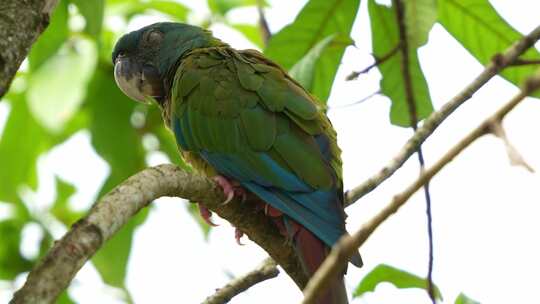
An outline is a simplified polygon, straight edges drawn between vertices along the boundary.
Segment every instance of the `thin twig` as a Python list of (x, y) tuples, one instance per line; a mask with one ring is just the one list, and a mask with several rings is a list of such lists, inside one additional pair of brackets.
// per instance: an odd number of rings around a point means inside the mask
[(87, 215), (72, 226), (66, 235), (56, 242), (46, 255), (29, 274), (23, 287), (15, 293), (11, 303), (53, 303), (58, 296), (69, 284), (77, 272), (98, 249), (139, 211), (161, 196), (176, 196), (199, 202), (204, 202), (205, 206), (244, 232), (270, 255), (275, 261), (279, 263), (300, 288), (306, 285), (307, 278), (299, 263), (293, 248), (287, 244), (285, 239), (273, 224), (271, 219), (258, 210), (256, 204), (234, 200), (225, 205), (221, 203), (225, 200), (223, 192), (215, 183), (205, 177), (186, 172), (176, 166), (168, 164), (146, 169), (131, 177), (116, 187), (93, 206)]
[(540, 59), (530, 59), (532, 60), (518, 58), (510, 65), (512, 66), (516, 66), (533, 65), (540, 65)]
[(371, 69), (382, 64), (388, 60), (395, 55), (402, 45), (398, 44), (393, 48), (386, 54), (380, 57), (373, 56), (375, 60), (374, 62), (365, 68), (359, 71), (354, 71), (346, 77), (346, 80), (349, 81), (357, 79), (360, 75), (368, 73)]
[(446, 165), (450, 162), (468, 146), (483, 135), (491, 133), (493, 123), (500, 123), (506, 114), (507, 114), (527, 96), (540, 87), (540, 72), (528, 80), (521, 91), (506, 104), (483, 122), (443, 155), (435, 164), (426, 170), (410, 185), (402, 192), (394, 196), (390, 203), (364, 224), (357, 232), (350, 236), (343, 236), (334, 247), (329, 255), (313, 276), (304, 290), (304, 299), (302, 304), (310, 304), (314, 303), (320, 293), (324, 292), (329, 283), (336, 277), (352, 255), (367, 239), (374, 231), (378, 227), (391, 215), (395, 213), (411, 196), (434, 176)]
[(264, 281), (278, 276), (279, 272), (277, 265), (273, 259), (267, 258), (258, 267), (241, 277), (236, 278), (223, 287), (219, 289), (212, 295), (207, 298), (202, 304), (222, 304), (227, 303), (235, 296), (243, 292), (253, 286)]
[[(410, 123), (413, 130), (415, 133), (417, 130), (417, 125), (418, 121), (416, 103), (414, 92), (413, 83), (409, 67), (409, 47), (407, 37), (407, 29), (405, 24), (404, 9), (403, 4), (401, 0), (394, 0), (393, 3), (396, 13), (396, 19), (398, 26), (399, 37), (401, 48), (400, 47), (401, 57), (401, 69), (405, 91), (405, 95), (409, 113)], [(432, 215), (431, 208), (431, 197), (429, 187), (429, 182), (426, 182), (423, 187), (426, 204), (427, 229), (428, 235), (428, 262), (427, 285), (427, 292), (430, 299), (433, 304), (436, 304), (436, 299), (432, 280), (434, 251), (433, 242)], [(417, 153), (420, 166), (420, 174), (424, 171), (425, 163), (421, 144), (418, 146)]]
[(361, 99), (352, 103), (340, 105), (333, 106), (329, 106), (328, 109), (329, 110), (340, 109), (350, 107), (355, 105), (360, 104), (374, 97), (375, 96), (380, 94), (381, 92), (380, 90), (376, 90), (378, 91), (372, 93)]
[(378, 172), (362, 184), (352, 189), (347, 192), (346, 201), (347, 205), (350, 205), (374, 189), (389, 177), (404, 164), (407, 159), (417, 151), (417, 147), (423, 143), (445, 119), (467, 100), (502, 69), (508, 66), (540, 39), (540, 25), (530, 33), (517, 42), (504, 53), (497, 56), (492, 61), (475, 79), (460, 92), (437, 111), (432, 113), (423, 123), (392, 160)]
[(257, 9), (259, 17), (259, 26), (263, 40), (264, 45), (266, 46), (272, 35), (265, 15), (264, 10), (264, 4), (262, 0), (257, 0)]

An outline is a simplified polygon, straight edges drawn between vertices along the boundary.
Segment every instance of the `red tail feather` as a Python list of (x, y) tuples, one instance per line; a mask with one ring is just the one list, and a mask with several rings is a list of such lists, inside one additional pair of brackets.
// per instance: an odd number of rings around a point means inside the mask
[[(330, 250), (323, 243), (308, 230), (296, 223), (291, 221), (295, 231), (294, 238), (295, 249), (301, 261), (305, 272), (312, 276), (322, 263)], [(348, 303), (346, 291), (343, 280), (343, 277), (339, 277), (336, 281), (332, 283), (324, 294), (318, 299), (317, 304), (344, 304)]]
[[(282, 212), (270, 206), (265, 204), (265, 213), (274, 219), (274, 221), (283, 235), (293, 239), (294, 246), (303, 268), (307, 275), (311, 277), (321, 265), (329, 252), (329, 248), (312, 233), (308, 230), (291, 219), (285, 219)], [(348, 299), (342, 276), (328, 287), (327, 291), (318, 299), (317, 304), (348, 304)]]

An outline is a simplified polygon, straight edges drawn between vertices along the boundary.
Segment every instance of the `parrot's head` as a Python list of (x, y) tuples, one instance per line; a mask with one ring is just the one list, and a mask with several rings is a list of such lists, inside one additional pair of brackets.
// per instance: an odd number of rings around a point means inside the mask
[(175, 75), (173, 69), (177, 67), (183, 54), (193, 49), (221, 45), (225, 44), (213, 37), (210, 32), (198, 27), (180, 23), (162, 22), (150, 25), (122, 36), (116, 44), (112, 54), (112, 59), (114, 67), (114, 77), (119, 88), (128, 96), (136, 101), (147, 102), (153, 99), (161, 103), (167, 94), (171, 79)]

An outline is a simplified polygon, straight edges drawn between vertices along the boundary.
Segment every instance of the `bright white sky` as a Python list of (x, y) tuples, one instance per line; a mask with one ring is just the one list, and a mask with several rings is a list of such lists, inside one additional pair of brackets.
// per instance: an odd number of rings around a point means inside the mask
[[(540, 246), (538, 242), (540, 203), (539, 175), (510, 165), (502, 142), (490, 136), (480, 139), (450, 164), (431, 182), (435, 244), (435, 263), (434, 280), (441, 290), (446, 303), (452, 303), (461, 291), (483, 303), (538, 303), (540, 299), (537, 289), (540, 266)], [(205, 242), (195, 220), (186, 212), (185, 203), (178, 199), (160, 199), (155, 204), (146, 223), (137, 230), (129, 264), (127, 283), (136, 303), (155, 303), (166, 302), (199, 303), (230, 280), (229, 275), (240, 275), (250, 270), (266, 257), (265, 253), (246, 238), (242, 247), (235, 244), (233, 227), (218, 218), (219, 227), (212, 230), (209, 241)], [(330, 110), (329, 115), (338, 131), (344, 162), (345, 188), (349, 189), (359, 184), (387, 163), (412, 133), (410, 129), (391, 126), (388, 120), (390, 101), (383, 97), (376, 97), (356, 106)], [(362, 269), (349, 268), (346, 282), (350, 293), (362, 277), (378, 264), (385, 263), (424, 276), (427, 268), (427, 242), (424, 198), (419, 192), (395, 215), (377, 230), (361, 249), (365, 264)], [(41, 160), (40, 192), (33, 198), (41, 202), (51, 202), (54, 196), (50, 191), (53, 173), (82, 187), (72, 202), (81, 209), (90, 203), (107, 174), (108, 166), (91, 150), (88, 133), (81, 132)], [(441, 27), (435, 25), (428, 44), (420, 50), (420, 57), (434, 104), (437, 109), (484, 69)], [(516, 87), (497, 77), (487, 85), (440, 127), (424, 146), (427, 163), (432, 163), (469, 131), (517, 92)], [(377, 90), (380, 77), (376, 69), (353, 82), (344, 82), (345, 76), (372, 63), (367, 1), (363, 1), (352, 35), (357, 47), (348, 47), (328, 104), (336, 106), (352, 103)], [(538, 100), (530, 99), (525, 101), (504, 120), (509, 138), (533, 168), (540, 169), (540, 145), (530, 132), (540, 129)], [(415, 156), (398, 173), (375, 191), (348, 209), (348, 228), (351, 233), (414, 179), (419, 171)], [(231, 303), (297, 303), (302, 295), (283, 271), (278, 278), (260, 284), (234, 299)], [(122, 303), (120, 293), (104, 285), (93, 267), (87, 265), (78, 275), (70, 288), (70, 293), (79, 303)], [(538, 25), (539, 2), (531, 0), (493, 1), (494, 6), (519, 32), (526, 33)], [(429, 303), (427, 296), (420, 290), (399, 290), (389, 284), (381, 284), (376, 291), (352, 302), (359, 303)], [(292, 19), (306, 1), (287, 1), (286, 8), (281, 1), (273, 0), (267, 12), (267, 18), (274, 33)], [(223, 26), (215, 25), (214, 34), (238, 48), (253, 48), (241, 35)], [(256, 14), (253, 9), (241, 9), (232, 13), (236, 21), (255, 22)], [(198, 13), (194, 20), (201, 19), (208, 10), (204, 1), (184, 1)], [(155, 17), (137, 18), (130, 26), (131, 30), (155, 21)], [(166, 161), (163, 156), (154, 154), (148, 160), (152, 166)], [(28, 239), (22, 249), (28, 254), (33, 252), (32, 240)], [(0, 130), (5, 120), (6, 107), (0, 104)], [(4, 293), (0, 302), (7, 301), (10, 296)], [(58, 238), (62, 235), (63, 228), (58, 228)]]

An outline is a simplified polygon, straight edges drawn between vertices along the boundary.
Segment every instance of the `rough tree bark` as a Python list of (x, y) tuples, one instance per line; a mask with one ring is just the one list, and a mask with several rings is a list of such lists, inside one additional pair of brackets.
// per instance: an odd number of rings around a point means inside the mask
[(244, 232), (252, 240), (264, 249), (284, 269), (301, 289), (306, 285), (308, 279), (302, 270), (292, 247), (279, 232), (269, 217), (248, 198), (245, 202), (236, 199), (226, 204), (221, 203), (226, 199), (223, 192), (216, 184), (207, 178), (196, 174), (186, 172), (174, 165), (162, 165), (146, 169), (131, 177), (107, 194), (89, 211), (87, 215), (72, 226), (68, 233), (54, 244), (47, 254), (35, 267), (29, 275), (24, 286), (16, 292), (11, 303), (53, 303), (58, 296), (69, 284), (78, 271), (107, 240), (138, 212), (160, 196), (176, 196), (199, 202), (204, 202), (205, 206)]
[(31, 46), (48, 25), (51, 13), (59, 0), (2, 0), (0, 4), (0, 98), (5, 95), (14, 76), (21, 64), (28, 54)]

